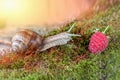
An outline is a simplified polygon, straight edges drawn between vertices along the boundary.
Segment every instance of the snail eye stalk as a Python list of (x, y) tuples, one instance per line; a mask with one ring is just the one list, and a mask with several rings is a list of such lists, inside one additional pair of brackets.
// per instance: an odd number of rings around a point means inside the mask
[(75, 21), (67, 32), (69, 33), (74, 27), (75, 27), (76, 23)]

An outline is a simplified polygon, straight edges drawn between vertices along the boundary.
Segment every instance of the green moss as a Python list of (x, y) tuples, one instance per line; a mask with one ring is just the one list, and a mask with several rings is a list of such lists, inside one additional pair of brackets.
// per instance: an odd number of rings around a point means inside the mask
[[(3, 80), (101, 80), (119, 80), (120, 70), (120, 63), (119, 65), (120, 59), (120, 47), (120, 5), (117, 5), (103, 12), (100, 12), (96, 14), (90, 19), (84, 19), (80, 21), (74, 21), (78, 24), (76, 26), (72, 31), (72, 33), (80, 34), (83, 36), (79, 37), (73, 37), (73, 41), (70, 41), (68, 44), (52, 48), (44, 52), (36, 54), (34, 56), (29, 57), (26, 59), (19, 59), (14, 62), (7, 67), (1, 65), (2, 67), (0, 73), (0, 79)], [(110, 25), (108, 26), (110, 26), (109, 30), (107, 30), (106, 35), (108, 35), (110, 37), (109, 41), (109, 45), (107, 49), (103, 52), (101, 54), (95, 55), (89, 52), (88, 50), (88, 46), (90, 37), (95, 29), (98, 28), (102, 31), (104, 30), (106, 26)], [(55, 30), (48, 35), (46, 36), (54, 35), (64, 31), (67, 31), (69, 27), (73, 22), (64, 27), (59, 30)], [(32, 64), (27, 66), (31, 66), (32, 70), (28, 71), (22, 67), (27, 63), (28, 63)], [(37, 68), (36, 69), (35, 63), (40, 63), (40, 65), (37, 64)]]

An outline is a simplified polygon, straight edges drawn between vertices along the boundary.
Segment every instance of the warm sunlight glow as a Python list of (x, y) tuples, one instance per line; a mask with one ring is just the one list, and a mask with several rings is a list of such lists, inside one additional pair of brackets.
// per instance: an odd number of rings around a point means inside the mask
[[(79, 18), (78, 19), (82, 17), (86, 13), (88, 13), (92, 6), (91, 1), (91, 0), (0, 0), (0, 17), (7, 19), (7, 25), (36, 25), (40, 24), (38, 25), (46, 24), (44, 25), (51, 24), (61, 24), (68, 23), (70, 21), (74, 20), (75, 18)], [(92, 0), (93, 1), (95, 0)]]
[(22, 7), (19, 1), (17, 0), (1, 0), (0, 3), (0, 9), (4, 15), (5, 16), (6, 16), (10, 15), (14, 13), (14, 14), (18, 12), (18, 10)]
[(17, 7), (17, 3), (15, 1), (9, 0), (7, 0), (3, 2), (3, 8), (7, 11), (13, 10)]

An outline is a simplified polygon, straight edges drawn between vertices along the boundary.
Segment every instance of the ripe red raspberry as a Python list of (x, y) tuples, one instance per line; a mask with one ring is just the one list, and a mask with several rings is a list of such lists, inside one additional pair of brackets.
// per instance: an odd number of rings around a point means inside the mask
[(106, 35), (101, 32), (97, 32), (93, 34), (90, 40), (89, 47), (88, 46), (89, 51), (90, 51), (95, 54), (99, 53), (105, 50), (108, 45), (108, 38), (105, 36)]

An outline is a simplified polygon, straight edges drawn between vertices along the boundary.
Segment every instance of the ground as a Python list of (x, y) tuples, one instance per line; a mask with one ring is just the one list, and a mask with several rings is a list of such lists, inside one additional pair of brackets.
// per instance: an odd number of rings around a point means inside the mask
[[(66, 26), (58, 30), (51, 31), (50, 34), (45, 36), (46, 37), (47, 36), (54, 35), (67, 30), (72, 23), (76, 22), (77, 24), (73, 30), (72, 29), (72, 33), (76, 33), (82, 35), (81, 37), (73, 37), (72, 41), (65, 45), (52, 48), (44, 52), (35, 54), (25, 55), (20, 55), (22, 54), (16, 55), (12, 54), (8, 56), (7, 56), (0, 60), (0, 79), (3, 80), (119, 80), (120, 76), (120, 58), (120, 47), (120, 5), (115, 5), (115, 6), (108, 9), (107, 10), (96, 13), (88, 19), (89, 18), (85, 18), (79, 21), (74, 21)], [(100, 31), (102, 31), (107, 27), (105, 26), (110, 26), (110, 27), (106, 32), (106, 36), (109, 36), (109, 44), (106, 50), (99, 54), (95, 55), (94, 54), (89, 52), (88, 50), (88, 46), (90, 38), (90, 37), (94, 32), (95, 29), (100, 29)]]

